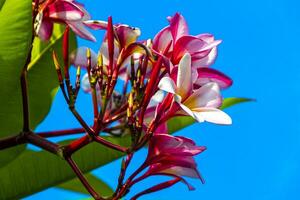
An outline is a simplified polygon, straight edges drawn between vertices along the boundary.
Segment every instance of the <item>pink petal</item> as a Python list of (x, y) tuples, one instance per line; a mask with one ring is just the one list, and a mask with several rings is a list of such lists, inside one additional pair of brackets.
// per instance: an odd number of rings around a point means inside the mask
[(41, 23), (37, 31), (37, 33), (40, 39), (44, 41), (45, 41), (49, 40), (52, 34), (53, 30), (53, 23), (50, 21), (46, 19), (43, 19), (41, 22)]
[(199, 58), (196, 57), (198, 56), (194, 56), (192, 59), (192, 67), (195, 68), (208, 67), (212, 65), (214, 63), (217, 56), (217, 48), (215, 47), (213, 48), (212, 48), (210, 52), (204, 57), (203, 56)]
[(188, 35), (188, 29), (187, 24), (184, 18), (181, 14), (177, 13), (171, 18), (169, 18), (170, 26), (170, 31), (171, 31), (174, 42), (176, 43), (178, 39), (185, 35)]
[(214, 41), (214, 36), (213, 35), (208, 33), (203, 33), (205, 34), (200, 34), (196, 36), (198, 38), (208, 43), (210, 43)]
[(80, 8), (75, 4), (71, 2), (67, 1), (59, 0), (61, 1), (56, 1), (48, 6), (45, 11), (46, 13), (48, 10), (49, 14), (49, 17), (55, 19), (66, 21), (72, 21), (81, 20), (84, 15), (84, 14)]
[(145, 190), (137, 194), (133, 197), (132, 196), (131, 200), (136, 200), (140, 197), (146, 194), (152, 193), (169, 187), (175, 184), (180, 181), (181, 181), (181, 178), (177, 178), (167, 181), (164, 182), (156, 185)]
[(173, 56), (172, 61), (173, 59), (173, 63), (178, 63), (181, 57), (187, 52), (191, 54), (193, 63), (193, 67), (198, 64), (195, 62), (199, 62), (199, 65), (204, 65), (204, 67), (209, 65), (212, 64), (216, 56), (216, 50), (212, 50), (218, 45), (222, 42), (219, 40), (214, 41), (210, 43), (208, 43), (204, 40), (198, 38), (194, 36), (182, 36), (177, 42), (174, 47)]
[(161, 124), (156, 128), (155, 133), (156, 134), (168, 134), (168, 128), (167, 123), (163, 123)]
[(67, 23), (74, 32), (74, 33), (83, 38), (89, 40), (96, 42), (96, 38), (87, 30), (82, 22), (78, 21), (68, 21)]
[[(163, 29), (154, 37), (153, 42), (153, 46), (152, 48), (160, 53), (165, 52), (165, 50), (171, 41), (173, 41), (172, 35), (170, 30), (169, 27), (166, 27)], [(169, 50), (170, 51), (174, 50), (173, 49), (172, 44)]]
[(176, 156), (180, 155), (181, 156), (185, 155), (186, 156), (192, 156), (200, 153), (204, 151), (206, 147), (202, 147), (196, 146), (194, 142), (190, 139), (183, 137), (173, 136), (166, 134), (155, 134), (157, 135), (153, 136), (150, 142), (149, 149), (149, 154), (152, 158), (155, 155), (160, 156), (164, 155), (168, 155), (170, 154)]
[(220, 88), (224, 89), (229, 87), (231, 86), (233, 82), (231, 78), (220, 72), (216, 70), (209, 68), (199, 68), (197, 69), (198, 75), (197, 80), (193, 83), (198, 87), (205, 85), (206, 83), (213, 82), (217, 83), (220, 87)]
[(204, 41), (196, 37), (192, 36), (183, 36), (177, 41), (174, 47), (173, 56), (173, 63), (178, 63), (182, 56), (187, 52), (191, 54), (192, 55), (198, 52), (204, 47), (208, 44)]
[(173, 174), (179, 176), (184, 176), (194, 178), (200, 178), (198, 179), (202, 180), (202, 178), (200, 174), (197, 169), (183, 167), (177, 166), (173, 166), (175, 167), (172, 167), (166, 170), (160, 172), (162, 173)]

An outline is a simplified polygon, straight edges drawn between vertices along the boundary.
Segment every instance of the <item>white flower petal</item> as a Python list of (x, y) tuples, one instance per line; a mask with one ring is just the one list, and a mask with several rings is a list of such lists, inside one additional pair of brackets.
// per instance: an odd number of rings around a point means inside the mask
[(187, 97), (187, 95), (191, 92), (192, 88), (192, 79), (191, 62), (191, 58), (190, 54), (186, 53), (181, 59), (178, 66), (177, 81), (178, 94), (183, 98)]
[(162, 99), (163, 101), (165, 95), (164, 92), (165, 91), (159, 90), (153, 95), (153, 96), (150, 101), (149, 105), (148, 106), (150, 107), (158, 105), (158, 103), (162, 102)]
[(205, 121), (204, 117), (194, 112), (189, 108), (183, 104), (179, 103), (180, 106), (187, 115), (189, 115), (199, 122), (203, 122)]
[(163, 77), (160, 81), (158, 85), (158, 88), (161, 90), (174, 94), (176, 94), (176, 90), (177, 88), (173, 80), (169, 77)]
[(218, 109), (214, 108), (196, 108), (198, 109), (193, 109), (193, 111), (194, 115), (198, 116), (204, 119), (205, 121), (217, 124), (228, 125), (232, 124), (232, 120), (231, 117), (224, 112)]

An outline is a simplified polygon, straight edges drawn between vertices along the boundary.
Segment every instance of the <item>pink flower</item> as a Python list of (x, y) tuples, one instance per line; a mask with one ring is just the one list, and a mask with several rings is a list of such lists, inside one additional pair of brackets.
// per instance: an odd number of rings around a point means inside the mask
[[(169, 176), (181, 181), (187, 185), (190, 190), (193, 190), (194, 188), (186, 182), (183, 176), (200, 179), (204, 184), (204, 181), (197, 169), (197, 165), (193, 157), (194, 156), (203, 152), (206, 148), (202, 146), (198, 146), (190, 139), (183, 137), (176, 136), (172, 136), (167, 134), (155, 134), (151, 139), (149, 143), (148, 154), (146, 160), (140, 169), (143, 169), (148, 166), (148, 170), (141, 176), (133, 180), (133, 184), (150, 176), (157, 175), (164, 175)], [(155, 191), (166, 188), (163, 186), (169, 186), (178, 182), (179, 181), (170, 181), (158, 185), (147, 190), (148, 192), (142, 192), (135, 196), (140, 196), (147, 193)]]
[(39, 4), (39, 12), (36, 18), (35, 25), (35, 29), (36, 33), (41, 39), (45, 41), (50, 39), (53, 31), (53, 23), (60, 23), (68, 25), (77, 35), (85, 39), (96, 41), (95, 37), (87, 30), (85, 28), (84, 21), (90, 19), (89, 15), (82, 5), (78, 3), (74, 0), (47, 0)]
[[(177, 13), (172, 17), (168, 18), (170, 25), (161, 30), (154, 38), (152, 47), (153, 51), (161, 55), (163, 54), (164, 62), (168, 64), (170, 74), (177, 74), (177, 70), (176, 67), (179, 63), (185, 53), (189, 53), (191, 57), (192, 76), (195, 87), (199, 87), (209, 82), (215, 82), (223, 89), (230, 87), (232, 84), (232, 80), (227, 76), (219, 71), (208, 68), (214, 63), (217, 55), (217, 45), (222, 41), (218, 40), (214, 40), (214, 36), (210, 34), (202, 34), (195, 36), (189, 35), (187, 24), (183, 16)], [(170, 43), (171, 45), (168, 51), (166, 49)]]
[(192, 77), (191, 57), (187, 52), (182, 58), (179, 64), (176, 76), (170, 77), (163, 77), (160, 81), (158, 85), (160, 89), (169, 93), (173, 94), (176, 104), (171, 107), (171, 113), (173, 112), (176, 114), (190, 115), (199, 122), (206, 121), (219, 124), (232, 124), (231, 118), (227, 114), (217, 108), (221, 106), (222, 100), (218, 84), (211, 82), (204, 84), (200, 88), (194, 89)]
[(170, 25), (164, 28), (154, 37), (153, 44), (153, 50), (160, 54), (162, 54), (170, 43), (172, 44), (169, 50), (165, 55), (170, 60), (173, 65), (177, 65), (185, 53), (189, 53), (192, 58), (192, 67), (195, 68), (204, 67), (208, 67), (213, 64), (217, 54), (217, 45), (222, 42), (219, 40), (215, 40), (213, 35), (209, 34), (202, 34), (195, 36), (189, 35), (187, 24), (183, 16), (177, 13), (172, 17), (167, 17)]
[[(115, 24), (114, 26), (113, 24), (114, 32), (115, 32), (114, 37), (113, 62), (116, 64), (120, 56), (122, 50), (126, 49), (129, 45), (136, 42), (141, 33), (140, 29), (136, 27), (132, 27), (128, 25), (124, 24)], [(99, 51), (103, 57), (103, 64), (107, 66), (109, 65), (109, 50), (107, 32), (107, 33), (104, 38), (103, 42)], [(84, 22), (87, 26), (95, 30), (108, 30), (108, 23), (104, 21), (96, 20), (90, 20)], [(130, 57), (126, 57), (128, 58), (124, 60), (122, 60), (123, 65), (120, 67), (120, 73), (119, 71), (120, 78), (124, 79), (124, 74), (126, 74), (127, 68), (130, 62)], [(136, 51), (132, 54), (137, 62), (139, 58), (142, 54), (140, 52)]]

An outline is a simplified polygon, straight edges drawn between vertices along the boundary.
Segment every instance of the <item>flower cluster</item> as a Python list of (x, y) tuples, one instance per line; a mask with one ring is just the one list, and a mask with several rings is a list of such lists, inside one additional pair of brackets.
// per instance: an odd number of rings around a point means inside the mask
[[(93, 141), (127, 154), (123, 161), (118, 186), (112, 199), (119, 199), (128, 193), (130, 187), (150, 176), (159, 175), (164, 175), (173, 179), (149, 188), (131, 198), (136, 199), (145, 194), (166, 188), (180, 181), (186, 184), (190, 190), (194, 188), (183, 178), (188, 177), (197, 178), (204, 182), (195, 164), (194, 156), (204, 151), (205, 147), (196, 145), (192, 140), (184, 137), (170, 135), (167, 124), (168, 120), (177, 116), (190, 116), (200, 123), (205, 121), (220, 124), (231, 124), (231, 118), (225, 113), (219, 109), (222, 104), (222, 98), (220, 90), (231, 86), (232, 81), (228, 76), (210, 67), (216, 59), (217, 47), (222, 41), (216, 40), (212, 34), (189, 35), (187, 24), (183, 16), (177, 12), (173, 17), (168, 17), (169, 25), (164, 28), (152, 39), (139, 41), (140, 29), (123, 24), (113, 24), (111, 16), (107, 21), (91, 20), (82, 5), (72, 0), (48, 0), (41, 3), (38, 7), (38, 19), (36, 31), (38, 36), (45, 40), (50, 39), (53, 22), (63, 23), (67, 26), (63, 44), (64, 74), (62, 74), (56, 54), (53, 55), (62, 91), (72, 112), (84, 128), (86, 135), (68, 146), (68, 153), (73, 152)], [(94, 37), (83, 27), (88, 27), (95, 30), (102, 30), (106, 31), (103, 42), (97, 54), (86, 47), (81, 47), (72, 53), (68, 54), (68, 33), (70, 29), (83, 38), (94, 40)], [(91, 128), (80, 116), (75, 107), (80, 81), (81, 67), (87, 71), (81, 81), (82, 88), (93, 97), (94, 123)], [(134, 153), (148, 143), (148, 155), (144, 163), (125, 181), (125, 173)], [(113, 135), (131, 138), (131, 145), (127, 148), (106, 141), (100, 134), (104, 132)], [(76, 83), (74, 88), (70, 83), (68, 68), (70, 63), (77, 68)], [(114, 88), (121, 83), (124, 89), (118, 91)], [(89, 190), (92, 195), (97, 198), (93, 191)]]

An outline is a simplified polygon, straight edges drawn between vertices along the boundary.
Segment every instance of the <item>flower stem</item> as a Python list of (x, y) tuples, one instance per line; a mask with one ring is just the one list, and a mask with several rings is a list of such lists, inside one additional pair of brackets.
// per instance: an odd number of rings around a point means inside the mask
[(67, 157), (66, 160), (79, 179), (86, 189), (92, 196), (95, 200), (103, 200), (103, 199), (93, 188), (89, 183), (87, 179), (86, 179), (81, 171), (77, 165), (73, 160), (71, 157)]
[(52, 137), (63, 136), (77, 134), (85, 133), (85, 129), (83, 128), (76, 128), (72, 129), (69, 129), (65, 130), (53, 131), (41, 132), (35, 133), (41, 137), (46, 138)]

